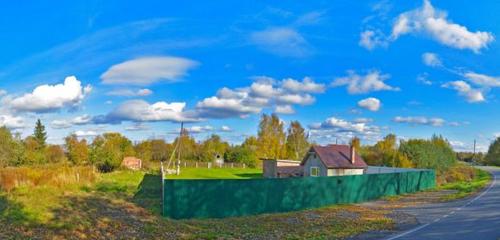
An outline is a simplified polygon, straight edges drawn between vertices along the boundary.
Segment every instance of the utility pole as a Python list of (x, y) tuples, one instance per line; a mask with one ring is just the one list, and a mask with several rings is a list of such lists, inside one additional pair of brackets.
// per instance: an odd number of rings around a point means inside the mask
[(181, 145), (183, 130), (183, 122), (181, 122), (181, 126), (179, 138), (178, 150), (177, 155), (176, 174), (179, 175), (180, 175), (180, 162), (181, 150), (181, 146), (183, 145)]
[(472, 158), (472, 162), (475, 162), (476, 148), (476, 139), (474, 139), (473, 154)]

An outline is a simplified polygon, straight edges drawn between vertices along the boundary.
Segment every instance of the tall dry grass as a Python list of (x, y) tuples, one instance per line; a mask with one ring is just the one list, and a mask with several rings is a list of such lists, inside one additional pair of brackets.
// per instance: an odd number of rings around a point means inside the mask
[(43, 186), (64, 187), (70, 185), (84, 185), (94, 183), (97, 179), (98, 175), (92, 167), (79, 167), (55, 165), (50, 166), (30, 167), (18, 167), (0, 168), (0, 189), (9, 192), (18, 187), (25, 186)]

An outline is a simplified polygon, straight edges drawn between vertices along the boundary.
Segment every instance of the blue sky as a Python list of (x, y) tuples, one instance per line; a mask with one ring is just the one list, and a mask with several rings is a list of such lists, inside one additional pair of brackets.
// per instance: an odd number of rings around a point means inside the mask
[(361, 137), (364, 143), (372, 143), (391, 132), (403, 139), (415, 137), (426, 138), (440, 133), (449, 139), (457, 150), (471, 150), (473, 140), (477, 139), (480, 150), (485, 150), (490, 141), (500, 134), (498, 93), (500, 88), (499, 43), (500, 27), (494, 17), (500, 8), (499, 1), (472, 2), (468, 1), (378, 1), (319, 1), (313, 2), (282, 1), (256, 2), (213, 1), (183, 2), (159, 1), (75, 1), (46, 4), (32, 0), (23, 4), (5, 3), (0, 11), (0, 30), (3, 34), (0, 58), (0, 123), (24, 135), (30, 134), (36, 118), (41, 118), (46, 125), (51, 143), (62, 143), (64, 137), (71, 133), (90, 138), (105, 131), (118, 131), (136, 141), (154, 137), (172, 140), (182, 120), (196, 138), (200, 140), (215, 132), (232, 143), (240, 143), (246, 136), (255, 134), (260, 114), (277, 112), (284, 122), (299, 120), (310, 132), (312, 139), (319, 143), (346, 142), (353, 136)]

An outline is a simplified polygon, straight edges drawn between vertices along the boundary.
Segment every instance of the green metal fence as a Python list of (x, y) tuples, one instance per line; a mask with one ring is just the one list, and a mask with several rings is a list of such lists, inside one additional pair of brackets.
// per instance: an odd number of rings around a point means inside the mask
[(341, 203), (354, 203), (376, 199), (380, 197), (414, 192), (435, 187), (435, 172), (431, 170), (380, 174), (371, 174), (347, 176), (290, 178), (276, 179), (208, 180), (164, 180), (163, 215), (174, 219), (197, 218), (216, 218), (291, 211), (319, 207)]

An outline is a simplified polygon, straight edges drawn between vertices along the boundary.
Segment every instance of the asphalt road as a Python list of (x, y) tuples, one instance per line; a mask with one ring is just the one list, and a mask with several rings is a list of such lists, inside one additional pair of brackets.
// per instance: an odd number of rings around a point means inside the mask
[(481, 193), (475, 197), (463, 200), (446, 203), (432, 204), (421, 206), (417, 208), (409, 208), (402, 211), (416, 216), (421, 225), (397, 234), (384, 238), (389, 240), (396, 239), (400, 240), (407, 239), (437, 239), (441, 240), (450, 239), (470, 239), (479, 240), (500, 239), (500, 168), (488, 167), (482, 167), (482, 169), (489, 171), (493, 174), (494, 178), (491, 184)]

